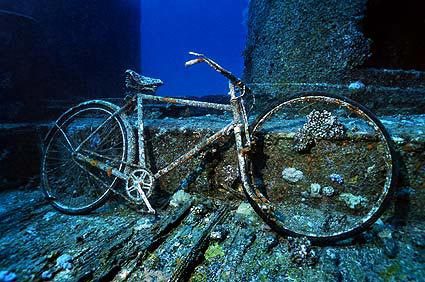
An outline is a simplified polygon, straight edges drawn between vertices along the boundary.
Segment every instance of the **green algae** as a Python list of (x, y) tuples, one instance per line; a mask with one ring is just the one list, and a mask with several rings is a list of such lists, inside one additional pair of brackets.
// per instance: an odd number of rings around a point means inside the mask
[(225, 254), (222, 248), (218, 243), (213, 243), (215, 244), (210, 245), (206, 251), (204, 256), (206, 260), (206, 261), (210, 261), (216, 258), (223, 257)]
[(401, 269), (401, 268), (400, 264), (396, 263), (389, 265), (385, 270), (383, 270), (380, 274), (384, 281), (394, 281), (395, 277), (400, 273)]
[(191, 277), (190, 281), (193, 282), (206, 282), (207, 280), (207, 274), (204, 272), (197, 272)]

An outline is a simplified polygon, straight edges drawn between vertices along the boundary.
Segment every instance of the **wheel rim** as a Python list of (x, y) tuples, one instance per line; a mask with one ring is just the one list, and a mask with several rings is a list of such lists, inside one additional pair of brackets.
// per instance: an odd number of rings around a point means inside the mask
[[(335, 98), (323, 96), (308, 96), (293, 99), (282, 103), (260, 119), (253, 129), (253, 135), (257, 138), (258, 146), (252, 162), (253, 178), (253, 190), (248, 193), (267, 221), (282, 231), (290, 234), (307, 236), (314, 239), (323, 239), (343, 237), (361, 229), (370, 224), (381, 212), (392, 184), (393, 161), (391, 155), (391, 149), (386, 139), (386, 133), (365, 111), (347, 102)], [(312, 138), (315, 130), (319, 133)], [(317, 122), (320, 118), (326, 122)], [(339, 131), (342, 127), (344, 132)]]
[[(67, 212), (74, 212), (85, 211), (96, 207), (104, 201), (109, 192), (109, 188), (115, 185), (117, 178), (107, 173), (94, 168), (87, 164), (77, 160), (73, 156), (71, 146), (75, 148), (104, 121), (113, 114), (112, 110), (97, 106), (84, 106), (66, 114), (56, 123), (57, 125), (52, 131), (46, 145), (43, 157), (42, 170), (43, 185), (49, 197), (54, 199), (52, 203), (58, 208)], [(80, 151), (87, 155), (115, 165), (119, 170), (123, 169), (128, 147), (125, 129), (119, 117), (113, 117), (95, 134), (82, 146)]]

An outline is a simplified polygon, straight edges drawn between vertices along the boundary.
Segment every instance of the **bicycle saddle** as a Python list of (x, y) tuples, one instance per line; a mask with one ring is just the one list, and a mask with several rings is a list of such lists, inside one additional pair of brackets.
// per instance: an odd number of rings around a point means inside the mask
[(125, 74), (126, 76), (125, 83), (127, 88), (130, 88), (138, 91), (145, 92), (155, 92), (156, 88), (159, 86), (163, 85), (163, 82), (159, 79), (152, 78), (143, 76), (132, 70), (126, 70)]

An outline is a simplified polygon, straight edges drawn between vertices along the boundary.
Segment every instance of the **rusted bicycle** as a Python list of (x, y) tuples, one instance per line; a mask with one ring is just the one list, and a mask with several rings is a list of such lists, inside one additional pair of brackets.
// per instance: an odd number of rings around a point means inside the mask
[[(156, 182), (160, 177), (209, 148), (216, 141), (224, 136), (233, 134), (241, 184), (250, 203), (256, 212), (276, 231), (285, 234), (306, 236), (315, 241), (325, 241), (342, 239), (362, 231), (376, 220), (382, 213), (394, 182), (395, 167), (390, 137), (379, 119), (363, 106), (347, 98), (315, 93), (296, 96), (280, 101), (257, 116), (254, 122), (249, 122), (250, 109), (247, 104), (252, 102), (254, 93), (241, 80), (212, 60), (201, 54), (190, 52), (195, 58), (187, 62), (186, 66), (204, 62), (229, 80), (230, 104), (223, 104), (157, 96), (153, 94), (162, 81), (141, 76), (130, 70), (126, 72), (126, 85), (133, 93), (122, 107), (100, 100), (87, 101), (69, 109), (56, 122), (45, 138), (41, 169), (41, 178), (43, 191), (54, 207), (60, 211), (69, 214), (82, 214), (90, 212), (104, 204), (112, 192), (119, 194), (129, 201), (145, 207), (150, 214), (155, 212), (149, 200)], [(155, 171), (150, 171), (146, 162), (144, 119), (144, 101), (152, 101), (213, 109), (232, 113), (233, 119), (222, 129), (208, 137), (166, 166)], [(134, 111), (137, 115), (135, 127), (131, 124), (129, 116)], [(125, 183), (124, 187), (115, 187), (120, 179)]]

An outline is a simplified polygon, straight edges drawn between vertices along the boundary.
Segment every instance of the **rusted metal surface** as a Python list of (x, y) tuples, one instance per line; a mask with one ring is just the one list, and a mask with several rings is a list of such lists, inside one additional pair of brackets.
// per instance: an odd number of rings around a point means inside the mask
[(233, 123), (231, 123), (205, 140), (201, 142), (196, 145), (190, 150), (185, 154), (184, 154), (164, 168), (160, 169), (156, 174), (155, 172), (154, 178), (157, 179), (169, 172), (180, 165), (188, 161), (198, 154), (204, 149), (215, 141), (223, 137), (234, 127)]
[(143, 99), (139, 93), (137, 96), (137, 121), (138, 129), (137, 127), (138, 137), (138, 157), (139, 165), (142, 167), (146, 167), (145, 145), (144, 134), (144, 128), (143, 107)]
[(107, 164), (96, 159), (91, 158), (81, 154), (82, 153), (75, 153), (75, 157), (76, 159), (89, 164), (90, 166), (98, 168), (100, 170), (117, 177), (123, 180), (127, 180), (128, 179), (128, 175), (122, 172), (115, 168), (110, 166)]
[(208, 108), (226, 111), (232, 111), (232, 109), (230, 105), (214, 103), (206, 102), (191, 100), (175, 98), (167, 97), (163, 97), (144, 94), (140, 93), (140, 97), (146, 100), (158, 101), (173, 104), (178, 104), (187, 105), (195, 107)]
[[(93, 178), (88, 185), (92, 185), (94, 182), (99, 183), (97, 186), (102, 191), (99, 199), (106, 199), (110, 190), (116, 183), (117, 178), (112, 176), (110, 181), (108, 175), (112, 175), (112, 170), (107, 168), (104, 181), (89, 171), (87, 171), (87, 165), (82, 162), (77, 161), (75, 158), (77, 144), (73, 144), (75, 138), (70, 139), (68, 129), (68, 125), (78, 119), (80, 113), (93, 110), (99, 110), (109, 117), (113, 115), (116, 121), (120, 121), (120, 127), (121, 133), (130, 127), (122, 108), (108, 102), (100, 100), (91, 100), (80, 104), (71, 108), (60, 116), (45, 137), (42, 150), (41, 167), (41, 183), (46, 197), (51, 200), (52, 205), (58, 209), (67, 208), (67, 212), (73, 214), (79, 213), (80, 206), (85, 204), (81, 203), (77, 206), (70, 206), (61, 201), (57, 191), (57, 181), (63, 182), (68, 177), (72, 176), (78, 182), (88, 176)], [(125, 163), (132, 163), (133, 157), (133, 146), (128, 146), (126, 152), (123, 151), (122, 158), (118, 159), (118, 155), (114, 160), (114, 167), (118, 170), (126, 170)], [(54, 155), (56, 152), (60, 152), (62, 160), (66, 162), (61, 164), (62, 170), (55, 175), (48, 167), (50, 157), (49, 156), (51, 149)], [(81, 174), (86, 174), (86, 176), (78, 177), (71, 172), (68, 168), (69, 164), (78, 168)], [(95, 158), (99, 158), (84, 148), (78, 153), (87, 154)], [(57, 142), (62, 143), (63, 152), (58, 151), (55, 147)], [(126, 135), (129, 141), (133, 139), (132, 131), (128, 130)], [(57, 162), (61, 160), (56, 158), (54, 167), (59, 167)], [(61, 137), (69, 140), (67, 141), (60, 141)], [(63, 186), (70, 187), (73, 183), (67, 184)], [(125, 137), (121, 140), (125, 143)], [(104, 160), (107, 158), (100, 158)]]

